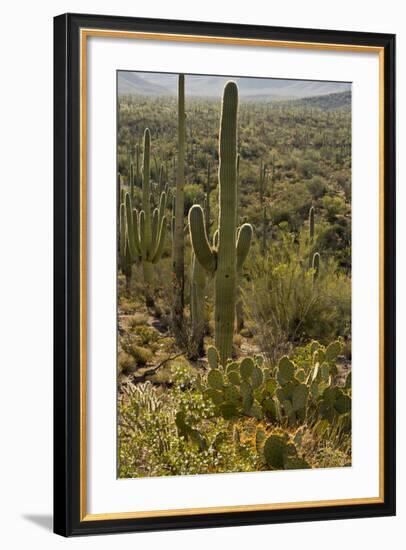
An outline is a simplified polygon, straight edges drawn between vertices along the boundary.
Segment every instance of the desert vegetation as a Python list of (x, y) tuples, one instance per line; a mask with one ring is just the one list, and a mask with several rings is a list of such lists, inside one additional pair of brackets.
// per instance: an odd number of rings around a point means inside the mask
[(129, 477), (350, 466), (351, 462), (351, 130), (350, 96), (347, 92), (291, 101), (241, 100), (236, 82), (226, 83), (222, 97), (206, 99), (186, 97), (184, 75), (179, 75), (177, 96), (118, 95), (117, 258), (118, 287), (117, 306), (118, 477)]

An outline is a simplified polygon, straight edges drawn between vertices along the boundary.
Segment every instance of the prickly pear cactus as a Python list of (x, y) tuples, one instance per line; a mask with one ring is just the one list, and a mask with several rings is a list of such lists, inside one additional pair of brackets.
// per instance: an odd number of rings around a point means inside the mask
[(269, 468), (278, 470), (283, 469), (306, 469), (311, 467), (306, 461), (306, 460), (299, 456), (294, 443), (289, 441), (289, 437), (286, 434), (282, 435), (271, 435), (265, 442), (263, 449), (264, 460)]
[(217, 413), (227, 419), (243, 417), (251, 417), (259, 419), (266, 418), (271, 420), (276, 418), (276, 409), (274, 399), (276, 384), (272, 378), (271, 371), (263, 366), (263, 360), (262, 356), (247, 357), (239, 361), (228, 361), (225, 367), (221, 364), (216, 347), (210, 346), (207, 352), (210, 369), (207, 379), (207, 386), (204, 391), (204, 395), (215, 405)]
[(276, 374), (276, 379), (278, 386), (275, 393), (282, 416), (287, 418), (289, 424), (294, 424), (298, 421), (302, 422), (309, 418), (323, 418), (333, 422), (338, 416), (351, 412), (351, 398), (347, 388), (338, 388), (334, 386), (334, 378), (337, 373), (336, 360), (342, 349), (341, 341), (335, 341), (325, 347), (315, 341), (309, 345), (309, 352), (311, 356), (311, 361), (306, 370), (300, 368), (291, 360), (285, 356), (280, 359)]

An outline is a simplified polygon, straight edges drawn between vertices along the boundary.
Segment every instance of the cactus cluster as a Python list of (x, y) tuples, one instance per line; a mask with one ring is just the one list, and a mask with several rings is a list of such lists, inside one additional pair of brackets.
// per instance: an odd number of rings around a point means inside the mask
[(225, 87), (223, 96), (220, 129), (219, 168), (219, 221), (218, 232), (214, 239), (215, 245), (211, 246), (208, 240), (203, 209), (198, 205), (194, 205), (189, 212), (189, 224), (192, 247), (197, 260), (206, 271), (215, 276), (215, 345), (219, 350), (222, 363), (224, 364), (232, 354), (237, 282), (237, 271), (242, 265), (249, 251), (252, 235), (252, 228), (251, 224), (245, 224), (237, 230), (237, 129), (238, 89), (235, 82), (228, 82)]
[(207, 387), (203, 388), (205, 397), (215, 405), (217, 414), (227, 419), (249, 416), (259, 419), (266, 418), (272, 421), (286, 422), (291, 425), (311, 419), (325, 419), (331, 423), (339, 416), (351, 412), (351, 398), (346, 388), (341, 388), (334, 385), (334, 378), (337, 373), (335, 363), (343, 345), (337, 340), (325, 347), (314, 341), (311, 346), (311, 362), (303, 368), (299, 368), (292, 360), (285, 356), (280, 359), (275, 370), (265, 366), (262, 356), (247, 357), (239, 361), (229, 361), (223, 365), (215, 347), (209, 347), (207, 353), (210, 369), (207, 378)]
[(287, 434), (280, 435), (278, 434), (272, 434), (265, 442), (263, 448), (263, 456), (266, 463), (271, 469), (305, 469), (310, 468), (310, 465), (301, 457), (299, 455), (295, 445), (289, 438)]
[(338, 341), (331, 342), (326, 348), (314, 340), (310, 346), (311, 360), (306, 369), (298, 368), (295, 363), (286, 356), (282, 357), (279, 361), (276, 376), (278, 384), (275, 395), (279, 405), (281, 415), (287, 418), (289, 424), (294, 424), (299, 421), (303, 422), (312, 414), (317, 418), (325, 418), (331, 422), (338, 416), (350, 412), (351, 408), (351, 399), (345, 390), (334, 385), (334, 378), (337, 373), (336, 360), (342, 349), (342, 344)]
[(150, 132), (147, 128), (144, 133), (143, 167), (142, 172), (142, 209), (139, 211), (133, 207), (130, 194), (126, 192), (125, 199), (125, 209), (126, 233), (130, 257), (132, 261), (138, 259), (142, 262), (147, 305), (153, 305), (153, 299), (150, 286), (152, 281), (152, 265), (158, 262), (161, 257), (164, 247), (167, 225), (165, 212), (166, 208), (166, 193), (163, 191), (160, 195), (158, 207), (153, 209), (151, 205), (150, 168)]
[(273, 398), (276, 387), (275, 381), (273, 380), (271, 370), (263, 367), (263, 359), (260, 355), (253, 358), (247, 357), (239, 361), (229, 361), (224, 368), (221, 364), (219, 356), (215, 347), (209, 347), (207, 352), (210, 369), (207, 379), (207, 386), (203, 395), (215, 405), (217, 413), (227, 419), (236, 418), (246, 416), (260, 419), (266, 416), (275, 420), (276, 410)]

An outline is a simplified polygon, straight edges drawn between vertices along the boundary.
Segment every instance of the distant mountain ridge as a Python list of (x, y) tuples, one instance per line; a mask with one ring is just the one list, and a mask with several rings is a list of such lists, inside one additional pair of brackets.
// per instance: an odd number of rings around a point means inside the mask
[[(243, 77), (235, 77), (234, 80), (238, 83), (241, 99), (262, 101), (277, 100), (299, 99), (350, 91), (351, 87), (350, 83), (317, 81), (291, 80)], [(118, 91), (119, 95), (175, 96), (177, 92), (177, 81), (178, 75), (174, 74), (154, 73), (146, 73), (119, 71), (118, 76)], [(190, 97), (220, 98), (225, 83), (233, 77), (194, 75), (186, 75), (185, 82), (186, 95)]]
[(334, 110), (344, 108), (351, 108), (351, 92), (349, 91), (342, 92), (329, 94), (304, 98), (288, 101), (289, 105), (297, 105), (317, 108), (325, 110)]

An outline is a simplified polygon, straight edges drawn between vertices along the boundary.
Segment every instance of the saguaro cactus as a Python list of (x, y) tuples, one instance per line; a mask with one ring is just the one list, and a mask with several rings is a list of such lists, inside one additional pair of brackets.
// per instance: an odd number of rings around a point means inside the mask
[[(242, 297), (241, 284), (242, 274), (240, 269), (237, 274), (238, 276), (236, 292), (236, 327), (238, 334), (244, 327), (244, 309)], [(241, 209), (241, 203), (240, 180), (239, 174), (240, 164), (240, 155), (238, 152), (237, 157), (237, 224), (240, 217)]]
[(172, 255), (173, 265), (173, 300), (172, 319), (173, 331), (178, 345), (183, 347), (186, 341), (184, 318), (184, 181), (185, 159), (185, 84), (184, 75), (180, 73), (178, 81), (178, 149), (175, 210), (175, 221), (173, 235), (173, 251)]
[(119, 238), (119, 251), (120, 267), (122, 272), (125, 277), (126, 281), (126, 292), (129, 293), (130, 289), (131, 280), (132, 272), (132, 264), (130, 255), (129, 250), (126, 228), (125, 211), (125, 206), (123, 202), (119, 208), (119, 225), (120, 223), (119, 231), (120, 229)]
[(211, 170), (211, 164), (210, 159), (207, 164), (207, 178), (206, 182), (205, 199), (205, 209), (206, 229), (207, 233), (210, 234), (210, 202), (211, 184), (210, 180)]
[(311, 245), (313, 244), (314, 240), (315, 220), (315, 213), (314, 208), (312, 205), (309, 211), (309, 240)]
[(313, 256), (312, 265), (313, 271), (314, 269), (313, 276), (313, 284), (315, 284), (319, 276), (320, 264), (320, 255), (317, 251)]
[(192, 358), (196, 358), (202, 356), (204, 352), (205, 312), (205, 300), (206, 278), (205, 270), (197, 260), (195, 255), (192, 251), (191, 264), (191, 294), (190, 299), (191, 321), (191, 328), (190, 349)]
[(218, 236), (215, 240), (218, 246), (212, 248), (209, 243), (205, 226), (203, 209), (198, 205), (194, 205), (189, 212), (189, 221), (190, 233), (193, 250), (199, 263), (210, 273), (215, 274), (215, 344), (219, 351), (221, 363), (225, 364), (232, 353), (237, 281), (237, 271), (242, 265), (249, 251), (253, 231), (251, 224), (244, 224), (237, 233), (237, 129), (238, 89), (235, 82), (229, 81), (224, 89), (221, 114), (219, 160), (219, 225)]
[(263, 202), (266, 189), (267, 179), (267, 171), (266, 166), (261, 159), (260, 171), (259, 176), (259, 193), (260, 203), (262, 206)]
[(314, 245), (315, 223), (315, 211), (313, 206), (311, 206), (309, 210), (309, 268), (313, 268), (314, 249)]
[(150, 188), (150, 133), (148, 128), (144, 133), (144, 144), (142, 177), (142, 210), (139, 212), (132, 207), (132, 202), (130, 194), (126, 194), (125, 199), (126, 221), (127, 237), (130, 256), (133, 261), (138, 257), (142, 262), (147, 306), (153, 306), (154, 302), (151, 291), (152, 275), (152, 265), (158, 262), (162, 255), (165, 239), (167, 226), (165, 213), (166, 205), (166, 192), (161, 193), (159, 201), (159, 207), (154, 209), (151, 215)]
[(262, 237), (262, 242), (261, 251), (263, 256), (265, 256), (267, 248), (267, 234), (268, 226), (267, 209), (266, 204), (263, 208), (263, 225), (262, 232), (263, 230)]

